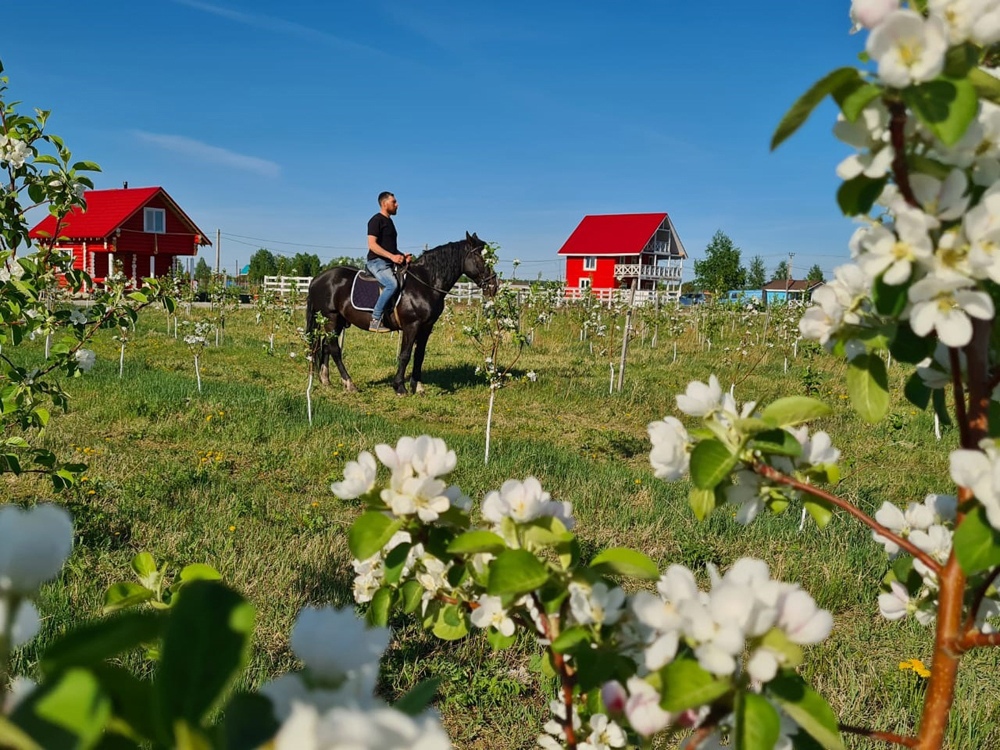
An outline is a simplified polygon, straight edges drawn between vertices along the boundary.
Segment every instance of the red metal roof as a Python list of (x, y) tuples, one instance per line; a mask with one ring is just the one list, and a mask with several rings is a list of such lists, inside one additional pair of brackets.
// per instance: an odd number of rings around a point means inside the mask
[[(160, 193), (175, 212), (190, 228), (193, 234), (201, 235), (201, 246), (211, 244), (204, 234), (161, 187), (144, 187), (85, 191), (86, 210), (75, 206), (64, 219), (59, 229), (60, 236), (70, 239), (107, 239), (118, 228), (155, 196)], [(56, 228), (56, 218), (49, 215), (30, 231), (30, 238), (51, 237)]]
[(558, 252), (561, 255), (638, 255), (666, 218), (667, 213), (646, 213), (640, 214), (586, 215)]

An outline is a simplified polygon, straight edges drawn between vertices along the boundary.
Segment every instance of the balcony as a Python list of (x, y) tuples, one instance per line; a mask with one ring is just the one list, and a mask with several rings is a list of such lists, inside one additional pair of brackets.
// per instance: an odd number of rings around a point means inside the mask
[(614, 274), (616, 279), (629, 278), (637, 278), (641, 280), (668, 281), (680, 281), (682, 276), (682, 267), (680, 263), (666, 265), (616, 264)]

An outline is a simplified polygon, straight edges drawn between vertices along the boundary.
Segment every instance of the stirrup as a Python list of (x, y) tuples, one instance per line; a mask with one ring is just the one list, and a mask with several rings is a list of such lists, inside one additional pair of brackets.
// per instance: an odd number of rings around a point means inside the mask
[(376, 333), (390, 332), (390, 329), (385, 327), (381, 325), (381, 319), (372, 318), (369, 328), (369, 332), (378, 332)]

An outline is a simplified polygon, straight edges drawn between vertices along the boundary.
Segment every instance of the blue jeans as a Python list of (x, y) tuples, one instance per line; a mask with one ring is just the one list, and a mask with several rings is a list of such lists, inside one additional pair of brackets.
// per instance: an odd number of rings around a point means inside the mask
[(393, 270), (394, 264), (387, 259), (380, 257), (366, 261), (366, 268), (378, 281), (382, 288), (373, 310), (372, 317), (376, 320), (381, 320), (387, 303), (395, 293), (398, 287), (398, 282)]

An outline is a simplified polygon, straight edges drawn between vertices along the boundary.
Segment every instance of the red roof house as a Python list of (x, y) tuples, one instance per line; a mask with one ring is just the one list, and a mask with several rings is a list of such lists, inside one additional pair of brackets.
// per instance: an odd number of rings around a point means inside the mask
[(566, 258), (566, 297), (580, 297), (587, 288), (595, 292), (634, 287), (637, 291), (658, 289), (679, 295), (684, 260), (687, 254), (668, 213), (644, 213), (640, 214), (586, 215), (557, 253)]
[(104, 283), (115, 262), (121, 263), (122, 271), (137, 286), (143, 277), (160, 277), (168, 275), (177, 257), (196, 255), (200, 246), (212, 245), (205, 235), (161, 187), (148, 187), (85, 191), (86, 208), (75, 207), (58, 226), (55, 217), (49, 215), (29, 232), (33, 240), (48, 240), (58, 233), (54, 247), (73, 254), (74, 268), (86, 271), (95, 283)]

